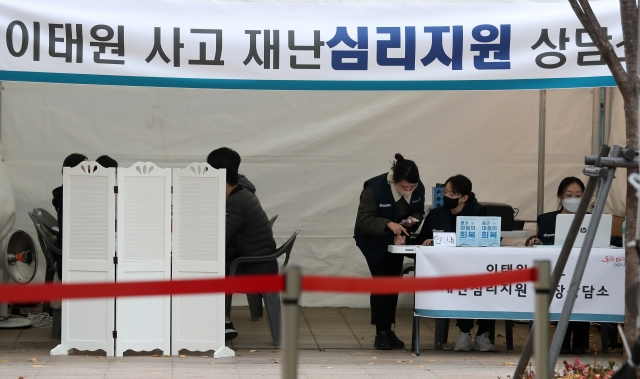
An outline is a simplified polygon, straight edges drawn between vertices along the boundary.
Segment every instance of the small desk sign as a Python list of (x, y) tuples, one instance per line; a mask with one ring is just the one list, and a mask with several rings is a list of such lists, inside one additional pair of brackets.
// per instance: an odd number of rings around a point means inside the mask
[(433, 245), (436, 246), (451, 247), (455, 247), (456, 245), (456, 233), (434, 232), (433, 237)]
[(480, 217), (458, 216), (456, 222), (456, 228), (457, 246), (467, 246), (471, 247), (486, 246), (500, 246), (500, 239), (501, 221), (500, 217)]

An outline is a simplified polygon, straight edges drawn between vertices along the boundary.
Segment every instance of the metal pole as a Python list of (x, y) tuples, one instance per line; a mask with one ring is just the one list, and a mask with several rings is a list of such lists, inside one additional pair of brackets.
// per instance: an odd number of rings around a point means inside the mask
[(545, 158), (546, 116), (546, 90), (540, 90), (539, 103), (539, 123), (538, 156), (538, 166), (537, 189), (537, 215), (544, 213), (544, 185), (545, 163)]
[(549, 369), (549, 312), (551, 285), (550, 270), (550, 261), (545, 260), (543, 261), (534, 261), (534, 265), (537, 270), (537, 279), (534, 285), (535, 289), (535, 322), (538, 326), (535, 331), (535, 370), (537, 379), (549, 379), (548, 373)]
[[(552, 279), (552, 288), (557, 288), (562, 274), (581, 225), (585, 214), (599, 180), (597, 177), (589, 177), (588, 181), (579, 206), (569, 230), (564, 244), (561, 249), (560, 253), (553, 270)], [(535, 332), (535, 323), (531, 329), (519, 361), (514, 374), (512, 378), (520, 378), (529, 362), (533, 349), (533, 336)], [(599, 167), (600, 163), (600, 158), (608, 155), (610, 150), (610, 146), (603, 145), (598, 156), (594, 162), (594, 167)]]
[[(616, 169), (614, 168), (601, 169), (607, 170), (607, 174), (606, 178), (602, 184), (599, 194), (596, 200), (593, 212), (576, 265), (571, 282), (557, 327), (554, 336), (550, 351), (550, 361), (554, 367), (561, 349), (561, 345), (568, 326), (569, 321), (588, 259), (605, 204), (613, 181)], [(621, 146), (614, 146), (612, 150), (611, 155), (615, 157), (619, 156), (621, 152)], [(550, 371), (549, 375), (554, 374)]]
[(299, 319), (299, 302), (301, 290), (301, 271), (299, 266), (289, 265), (285, 270), (285, 290), (282, 295), (282, 322), (281, 326), (282, 334), (282, 379), (297, 379), (298, 345)]

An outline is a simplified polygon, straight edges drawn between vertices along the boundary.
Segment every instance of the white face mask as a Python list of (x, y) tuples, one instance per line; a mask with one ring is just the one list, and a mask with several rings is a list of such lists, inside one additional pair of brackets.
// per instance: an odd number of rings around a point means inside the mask
[(574, 213), (577, 211), (579, 204), (581, 200), (580, 198), (568, 198), (562, 200), (562, 204), (563, 208), (567, 210), (569, 212)]
[(410, 191), (401, 190), (396, 184), (396, 188), (397, 190), (403, 197), (410, 198), (413, 191), (414, 190)]

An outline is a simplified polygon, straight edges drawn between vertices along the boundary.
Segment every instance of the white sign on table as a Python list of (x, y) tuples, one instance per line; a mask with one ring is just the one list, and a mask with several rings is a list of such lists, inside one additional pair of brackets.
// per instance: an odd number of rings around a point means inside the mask
[[(535, 293), (532, 282), (526, 283), (445, 291), (417, 292), (415, 299), (416, 314), (420, 316), (442, 318), (505, 319), (533, 319)], [(532, 267), (534, 260), (550, 260), (553, 266), (559, 254), (560, 248), (536, 248), (484, 247), (480, 248), (452, 247), (429, 247), (421, 246), (416, 248), (416, 277), (434, 277), (497, 272)], [(625, 251), (621, 249), (592, 249), (571, 317), (571, 321), (624, 322), (624, 281)], [(550, 320), (558, 320), (567, 294), (580, 249), (573, 249), (560, 282), (554, 294), (550, 310)]]
[(433, 245), (436, 246), (451, 247), (455, 247), (456, 245), (456, 234), (454, 233), (434, 232), (433, 235)]

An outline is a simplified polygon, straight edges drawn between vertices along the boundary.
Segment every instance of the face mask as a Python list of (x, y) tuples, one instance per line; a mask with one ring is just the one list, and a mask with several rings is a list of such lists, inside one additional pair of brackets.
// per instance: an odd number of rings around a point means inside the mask
[(410, 198), (413, 191), (409, 191), (401, 190), (396, 184), (396, 188), (397, 190), (403, 197)]
[(452, 209), (456, 208), (459, 204), (459, 198), (450, 198), (446, 196), (444, 196), (443, 199), (444, 204), (442, 205), (447, 209)]
[(562, 200), (562, 204), (563, 208), (567, 210), (569, 212), (574, 213), (577, 211), (579, 204), (581, 200), (580, 198), (568, 198)]

